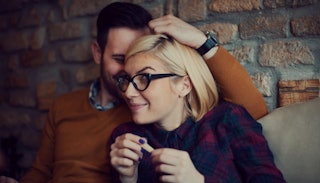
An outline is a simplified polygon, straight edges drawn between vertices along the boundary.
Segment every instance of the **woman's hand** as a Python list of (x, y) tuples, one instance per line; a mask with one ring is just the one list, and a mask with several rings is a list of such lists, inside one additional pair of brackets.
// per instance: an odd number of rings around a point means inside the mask
[(12, 178), (4, 176), (0, 176), (0, 183), (20, 183), (18, 181)]
[(199, 172), (197, 170), (194, 166), (194, 165), (188, 153), (184, 151), (174, 149), (166, 148), (160, 148), (162, 149), (157, 149), (152, 152), (152, 161), (156, 166), (156, 171), (161, 174), (160, 179), (160, 180), (164, 182), (185, 183), (203, 183), (204, 181), (204, 176)]
[(139, 158), (142, 158), (141, 147), (139, 140), (143, 138), (133, 134), (128, 133), (117, 137), (115, 141), (111, 146), (111, 150), (110, 154), (111, 158), (111, 165), (118, 171), (120, 175), (120, 179), (124, 182), (126, 182), (130, 180), (130, 182), (136, 182), (136, 181), (138, 177), (138, 168)]

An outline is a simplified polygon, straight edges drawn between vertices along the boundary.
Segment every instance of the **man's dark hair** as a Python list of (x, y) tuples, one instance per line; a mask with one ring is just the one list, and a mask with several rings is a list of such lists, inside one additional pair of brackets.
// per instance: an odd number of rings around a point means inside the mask
[(147, 10), (140, 6), (135, 4), (123, 2), (115, 2), (108, 5), (100, 11), (97, 21), (97, 41), (102, 52), (104, 51), (107, 41), (107, 36), (111, 28), (116, 28), (123, 27), (135, 29), (142, 29), (148, 26), (148, 21), (152, 20), (152, 16)]

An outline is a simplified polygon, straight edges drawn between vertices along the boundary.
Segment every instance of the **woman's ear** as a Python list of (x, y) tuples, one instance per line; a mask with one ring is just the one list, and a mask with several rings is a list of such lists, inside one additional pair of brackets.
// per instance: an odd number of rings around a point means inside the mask
[(91, 49), (94, 60), (96, 64), (100, 64), (102, 59), (101, 60), (102, 56), (102, 53), (100, 47), (96, 41), (91, 44)]
[(192, 83), (189, 77), (190, 76), (183, 76), (181, 83), (182, 85), (179, 93), (179, 97), (184, 97), (189, 94), (192, 88)]

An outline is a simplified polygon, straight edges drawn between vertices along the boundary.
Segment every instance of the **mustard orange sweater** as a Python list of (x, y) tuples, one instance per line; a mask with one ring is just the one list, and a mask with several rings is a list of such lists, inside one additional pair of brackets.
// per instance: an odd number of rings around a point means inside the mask
[[(21, 183), (69, 182), (86, 183), (110, 183), (109, 168), (110, 170), (109, 153), (110, 148), (107, 144), (111, 133), (114, 128), (121, 123), (131, 120), (130, 113), (126, 106), (122, 105), (106, 111), (99, 111), (91, 107), (88, 97), (89, 93), (89, 89), (83, 89), (83, 90), (72, 92), (59, 97), (53, 104), (49, 111), (46, 123), (44, 127), (41, 144), (34, 163), (26, 175), (22, 178)], [(245, 106), (254, 118), (260, 118), (268, 112), (262, 96), (257, 90), (253, 84), (251, 79), (243, 67), (222, 47), (220, 47), (214, 57), (207, 61), (215, 80), (220, 88), (225, 99), (239, 104)]]

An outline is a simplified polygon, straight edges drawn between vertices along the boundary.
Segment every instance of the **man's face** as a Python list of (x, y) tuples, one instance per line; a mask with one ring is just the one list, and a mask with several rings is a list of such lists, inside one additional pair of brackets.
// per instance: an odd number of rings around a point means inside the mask
[(128, 48), (133, 41), (140, 37), (144, 35), (149, 34), (149, 30), (147, 28), (144, 30), (135, 30), (127, 28), (114, 28), (109, 30), (109, 32), (106, 46), (102, 56), (101, 67), (101, 75), (102, 83), (107, 91), (113, 96), (118, 96), (118, 92), (115, 81), (113, 77), (122, 72), (124, 67), (124, 62), (125, 54)]

